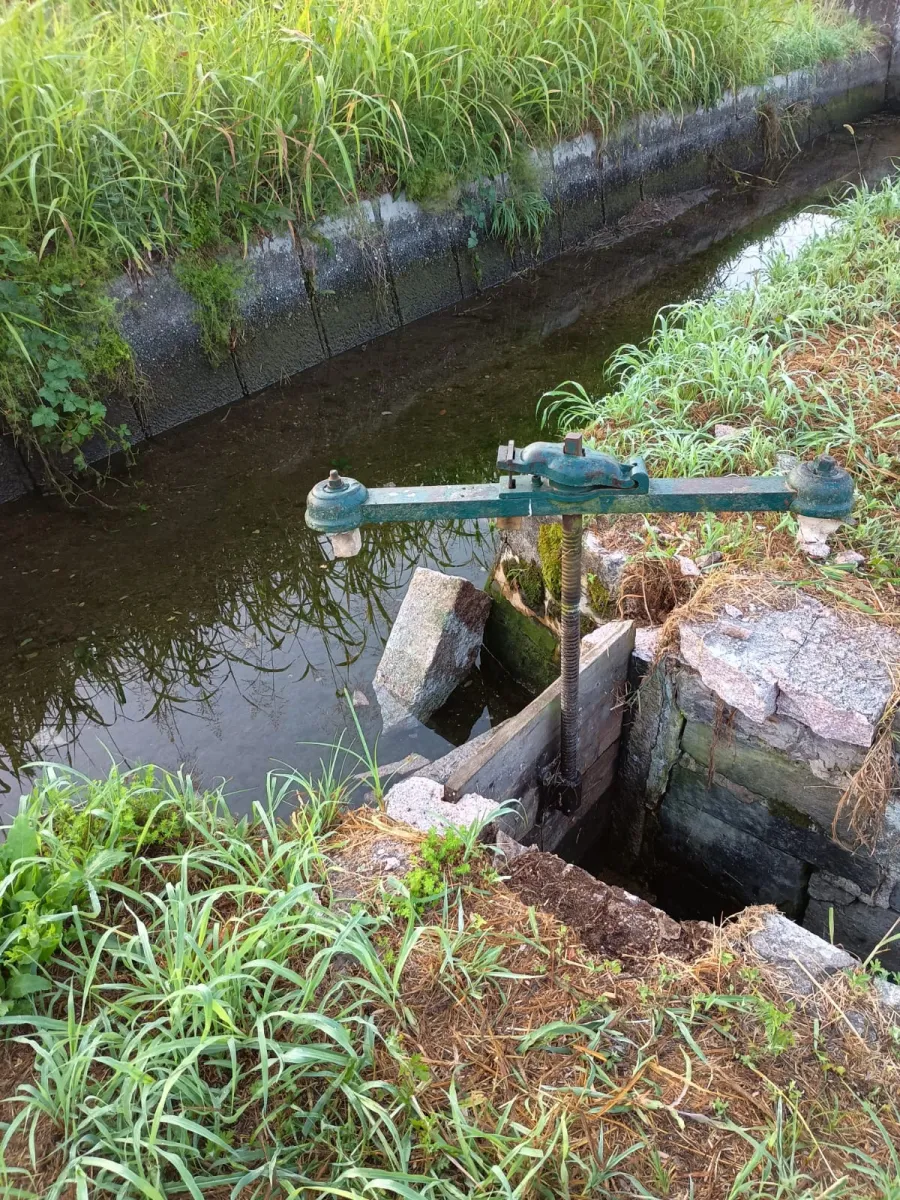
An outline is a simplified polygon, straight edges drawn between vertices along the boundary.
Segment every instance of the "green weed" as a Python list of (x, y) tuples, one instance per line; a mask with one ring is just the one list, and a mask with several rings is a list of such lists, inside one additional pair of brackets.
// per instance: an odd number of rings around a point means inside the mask
[[(834, 451), (853, 473), (857, 485), (856, 524), (841, 536), (866, 555), (868, 572), (876, 581), (896, 582), (900, 548), (896, 477), (900, 461), (900, 418), (892, 402), (900, 376), (900, 351), (893, 318), (900, 290), (897, 224), (900, 219), (900, 184), (890, 180), (875, 190), (857, 188), (837, 207), (835, 227), (803, 248), (793, 261), (777, 255), (759, 285), (662, 310), (646, 345), (621, 347), (610, 365), (611, 391), (595, 398), (571, 381), (544, 395), (544, 416), (574, 428), (591, 427), (596, 443), (622, 457), (641, 452), (655, 474), (681, 476), (765, 473), (775, 471), (779, 452), (804, 457)], [(793, 532), (789, 515), (758, 530), (758, 518), (705, 518), (702, 526), (703, 548), (765, 556), (772, 535)], [(738, 435), (717, 439), (714, 427), (721, 423), (734, 426)], [(823, 589), (841, 591), (832, 578), (821, 580)]]

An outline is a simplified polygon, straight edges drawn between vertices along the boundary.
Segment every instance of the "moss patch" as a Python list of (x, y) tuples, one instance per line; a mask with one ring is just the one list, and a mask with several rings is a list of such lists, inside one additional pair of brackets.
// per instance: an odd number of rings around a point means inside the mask
[(540, 567), (533, 561), (514, 558), (506, 560), (503, 564), (504, 573), (508, 581), (516, 586), (524, 603), (532, 610), (536, 612), (543, 610), (545, 593), (543, 576)]
[(492, 582), (487, 589), (493, 600), (484, 635), (484, 647), (515, 680), (537, 695), (559, 676), (559, 647), (553, 633), (542, 623), (516, 609), (510, 601), (504, 597), (498, 584)]
[(591, 609), (599, 616), (607, 615), (613, 606), (612, 597), (608, 588), (595, 574), (588, 574), (587, 579), (587, 596)]
[(545, 586), (549, 595), (558, 602), (561, 598), (561, 566), (563, 531), (560, 523), (548, 523), (540, 526), (537, 542), (538, 554)]
[(201, 340), (204, 351), (212, 364), (216, 365), (224, 359), (240, 337), (242, 322), (238, 300), (246, 272), (238, 263), (197, 254), (190, 254), (180, 258), (173, 269), (177, 280), (198, 306), (197, 318), (201, 331)]

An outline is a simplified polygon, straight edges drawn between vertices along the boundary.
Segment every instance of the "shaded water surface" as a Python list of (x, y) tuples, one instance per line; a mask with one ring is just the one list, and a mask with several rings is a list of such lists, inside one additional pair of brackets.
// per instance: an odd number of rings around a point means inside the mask
[[(488, 526), (387, 526), (368, 532), (359, 558), (335, 564), (302, 523), (305, 492), (332, 465), (373, 485), (489, 479), (500, 441), (528, 442), (539, 433), (535, 404), (543, 392), (570, 378), (599, 391), (608, 357), (620, 344), (646, 338), (658, 307), (748, 282), (774, 248), (792, 252), (831, 221), (827, 212), (802, 212), (826, 185), (855, 174), (856, 151), (847, 135), (785, 171), (777, 187), (764, 187), (662, 211), (647, 203), (624, 242), (581, 250), (454, 310), (417, 323), (160, 440), (143, 455), (132, 472), (70, 508), (30, 501), (0, 513), (0, 811), (18, 794), (24, 764), (37, 758), (68, 763), (87, 773), (105, 772), (110, 756), (128, 764), (153, 761), (172, 769), (183, 764), (206, 784), (225, 776), (239, 809), (277, 762), (314, 772), (320, 759), (348, 723), (344, 688), (355, 694), (365, 735), (373, 740), (381, 726), (370, 682), (412, 571), (420, 564), (485, 582), (494, 549)], [(384, 762), (414, 751), (433, 757), (518, 710), (527, 698), (488, 660), (432, 722), (385, 735), (378, 752)], [(856, 129), (863, 165), (877, 174), (900, 149), (897, 123), (883, 120)]]

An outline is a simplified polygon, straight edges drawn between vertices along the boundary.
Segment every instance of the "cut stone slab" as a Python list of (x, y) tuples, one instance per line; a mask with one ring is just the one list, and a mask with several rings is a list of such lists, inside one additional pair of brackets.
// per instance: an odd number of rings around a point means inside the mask
[(374, 679), (374, 685), (386, 727), (396, 724), (407, 714), (423, 721), (444, 704), (473, 666), (480, 648), (491, 601), (488, 595), (463, 578), (445, 575), (426, 568), (417, 568), (394, 624)]
[(875, 981), (875, 989), (882, 1004), (900, 1017), (900, 986), (882, 978)]
[(851, 624), (813, 598), (802, 597), (795, 608), (787, 611), (768, 609), (744, 620), (741, 627), (750, 635), (743, 639), (728, 635), (721, 618), (711, 622), (686, 622), (681, 629), (681, 653), (685, 662), (697, 671), (703, 683), (720, 698), (754, 722), (764, 723), (777, 714), (794, 718), (821, 737), (868, 748), (893, 689), (892, 670), (900, 660), (900, 637), (894, 631), (874, 625)]
[(780, 913), (768, 913), (762, 929), (750, 935), (749, 943), (759, 958), (775, 967), (785, 975), (797, 992), (808, 996), (814, 989), (814, 981), (818, 982), (837, 972), (854, 966), (858, 962), (850, 954), (796, 924)]
[(386, 810), (389, 817), (406, 823), (424, 832), (435, 829), (442, 833), (448, 826), (467, 827), (475, 823), (483, 824), (498, 806), (495, 801), (473, 794), (464, 795), (458, 802), (451, 803), (444, 800), (444, 785), (434, 780), (418, 776), (413, 776), (397, 784), (388, 791), (385, 797)]

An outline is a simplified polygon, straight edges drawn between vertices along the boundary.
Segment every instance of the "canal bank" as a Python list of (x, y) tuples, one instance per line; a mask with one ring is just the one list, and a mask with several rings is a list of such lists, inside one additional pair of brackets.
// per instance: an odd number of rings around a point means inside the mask
[[(495, 553), (490, 529), (399, 528), (369, 540), (362, 557), (345, 564), (330, 563), (302, 522), (306, 491), (330, 464), (377, 484), (465, 481), (489, 477), (499, 441), (526, 443), (541, 434), (535, 411), (541, 393), (575, 377), (593, 391), (603, 388), (606, 359), (624, 342), (644, 340), (659, 307), (747, 281), (772, 249), (793, 251), (828, 224), (828, 210), (798, 211), (857, 175), (857, 151), (872, 179), (885, 173), (900, 149), (895, 122), (880, 118), (831, 138), (817, 153), (790, 163), (776, 187), (762, 185), (698, 201), (674, 218), (671, 209), (646, 208), (628, 240), (562, 257), (449, 314), (435, 315), (312, 370), (286, 386), (196, 422), (145, 453), (132, 473), (69, 508), (48, 502), (13, 505), (0, 518), (4, 690), (0, 720), (5, 787), (17, 795), (22, 764), (43, 757), (70, 762), (93, 775), (104, 773), (109, 754), (126, 762), (184, 763), (205, 781), (224, 775), (235, 792), (254, 787), (275, 759), (315, 772), (325, 749), (348, 724), (344, 687), (370, 701), (357, 709), (367, 738), (374, 739), (382, 727), (370, 687), (384, 642), (414, 565), (429, 565), (485, 582)], [(387, 762), (416, 750), (431, 759), (502, 719), (529, 697), (491, 679), (491, 661), (483, 659), (483, 670), (436, 721), (382, 741), (378, 753)]]
[[(309, 227), (268, 237), (249, 247), (246, 259), (234, 264), (244, 279), (239, 305), (240, 334), (215, 366), (204, 349), (204, 329), (199, 308), (166, 265), (157, 264), (149, 276), (123, 277), (111, 287), (121, 329), (143, 383), (140, 401), (110, 395), (108, 405), (113, 425), (127, 424), (133, 448), (201, 415), (224, 407), (430, 314), (459, 305), (605, 231), (613, 242), (628, 235), (628, 217), (678, 196), (682, 205), (699, 189), (718, 189), (778, 179), (786, 161), (827, 132), (849, 126), (886, 105), (892, 69), (892, 47), (887, 43), (843, 61), (770, 79), (766, 84), (725, 94), (716, 105), (691, 111), (638, 116), (604, 139), (590, 133), (531, 155), (527, 171), (530, 192), (543, 204), (539, 233), (529, 238), (514, 232), (505, 240), (490, 235), (494, 210), (515, 192), (508, 176), (474, 183), (448, 208), (437, 212), (387, 193)], [(24, 457), (8, 438), (0, 440), (0, 501), (47, 486), (44, 464), (37, 457)], [(101, 438), (85, 446), (86, 459), (100, 465), (110, 453)]]

